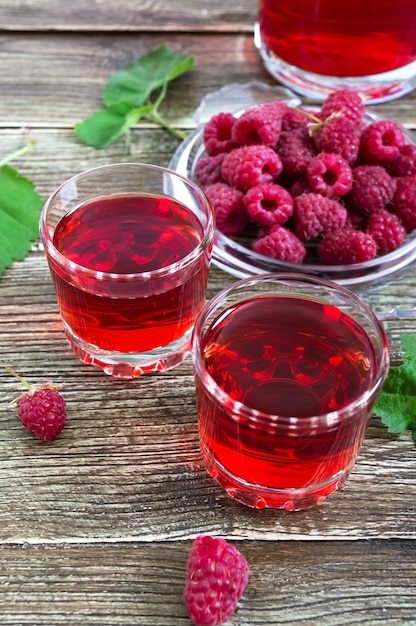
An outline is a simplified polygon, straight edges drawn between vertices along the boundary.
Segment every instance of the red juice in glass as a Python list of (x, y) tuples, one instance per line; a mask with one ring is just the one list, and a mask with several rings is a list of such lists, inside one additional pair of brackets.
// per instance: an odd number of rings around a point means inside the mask
[(76, 355), (85, 363), (96, 365), (115, 377), (131, 378), (146, 372), (168, 370), (182, 362), (188, 352), (193, 325), (206, 300), (206, 289), (214, 232), (213, 210), (202, 191), (194, 183), (167, 169), (141, 163), (129, 163), (99, 167), (80, 174), (69, 180), (54, 192), (43, 208), (40, 229), (61, 315), (70, 344)]
[[(83, 267), (100, 272), (117, 274), (121, 277), (130, 274), (149, 272), (170, 266), (190, 254), (202, 240), (203, 230), (196, 216), (188, 209), (173, 199), (143, 195), (102, 197), (86, 203), (62, 218), (54, 233), (54, 246), (68, 259)], [(180, 337), (193, 326), (197, 314), (204, 303), (208, 265), (202, 256), (191, 274), (178, 284), (173, 284), (168, 274), (162, 283), (144, 295), (139, 295), (134, 281), (124, 283), (121, 296), (119, 283), (109, 284), (103, 289), (88, 279), (72, 284), (55, 269), (53, 276), (58, 302), (64, 321), (80, 339), (96, 345), (105, 350), (124, 352), (142, 352), (166, 345)]]
[[(400, 0), (394, 3), (389, 0), (321, 0), (259, 0), (258, 25), (267, 67), (273, 69), (273, 56), (301, 71), (298, 77), (298, 86), (312, 90), (313, 77), (305, 76), (302, 71), (330, 77), (369, 77), (403, 68), (416, 61), (416, 5), (414, 0)], [(296, 91), (296, 70), (281, 69), (283, 82), (293, 80), (292, 86)], [(397, 96), (394, 91), (401, 75), (397, 74), (392, 80), (384, 99)], [(359, 86), (359, 82), (349, 84), (338, 80), (336, 88)], [(371, 89), (369, 85), (362, 82), (362, 90)], [(406, 73), (407, 78), (414, 77), (415, 71)], [(372, 97), (376, 101), (377, 93), (370, 92)], [(379, 93), (378, 98), (383, 99), (383, 93)], [(274, 68), (277, 73), (281, 70)]]
[[(374, 400), (370, 391), (378, 382), (379, 374), (378, 357), (367, 331), (350, 315), (333, 304), (290, 294), (258, 296), (238, 302), (211, 319), (198, 346), (202, 365), (196, 372), (197, 395), (201, 449), (207, 469), (231, 495), (245, 504), (259, 508), (271, 506), (289, 509), (305, 508), (321, 501), (335, 489), (342, 485), (354, 463), (363, 439)], [(212, 380), (219, 390), (214, 390)]]

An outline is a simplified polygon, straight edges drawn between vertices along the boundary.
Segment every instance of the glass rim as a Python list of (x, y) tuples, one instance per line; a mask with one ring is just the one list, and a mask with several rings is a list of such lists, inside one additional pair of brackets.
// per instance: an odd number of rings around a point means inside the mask
[[(276, 272), (244, 278), (233, 283), (220, 291), (207, 303), (198, 316), (193, 331), (191, 341), (191, 357), (196, 372), (200, 377), (209, 394), (214, 397), (216, 402), (233, 406), (233, 412), (248, 419), (269, 426), (289, 428), (295, 431), (303, 427), (328, 427), (335, 426), (344, 418), (354, 419), (356, 410), (360, 407), (367, 404), (379, 390), (384, 382), (384, 377), (379, 375), (384, 371), (387, 375), (390, 360), (387, 338), (383, 327), (375, 313), (359, 296), (343, 286), (330, 280), (314, 275), (289, 272)], [(368, 389), (358, 397), (337, 410), (307, 417), (289, 416), (283, 416), (276, 413), (269, 413), (255, 409), (233, 398), (219, 386), (205, 367), (201, 346), (205, 331), (204, 326), (209, 316), (214, 312), (218, 305), (229, 293), (257, 283), (272, 282), (285, 281), (298, 282), (305, 286), (309, 283), (318, 286), (326, 287), (347, 297), (361, 308), (362, 313), (366, 315), (379, 336), (381, 345), (379, 361), (376, 372)]]
[[(161, 166), (138, 162), (118, 162), (93, 167), (78, 173), (69, 178), (58, 186), (49, 196), (42, 206), (39, 221), (40, 236), (46, 253), (58, 266), (85, 276), (102, 280), (117, 280), (117, 282), (128, 282), (153, 278), (161, 278), (167, 275), (172, 274), (190, 265), (205, 252), (214, 240), (215, 232), (215, 221), (213, 209), (202, 189), (193, 181), (171, 169)], [(106, 272), (85, 267), (67, 258), (56, 248), (50, 235), (46, 223), (46, 217), (49, 208), (65, 187), (92, 174), (101, 172), (110, 169), (118, 169), (127, 167), (153, 170), (171, 175), (185, 184), (201, 199), (201, 203), (206, 207), (207, 219), (207, 224), (203, 229), (203, 237), (191, 252), (174, 263), (170, 264), (165, 267), (141, 272), (127, 273)], [(104, 197), (97, 194), (97, 198)]]

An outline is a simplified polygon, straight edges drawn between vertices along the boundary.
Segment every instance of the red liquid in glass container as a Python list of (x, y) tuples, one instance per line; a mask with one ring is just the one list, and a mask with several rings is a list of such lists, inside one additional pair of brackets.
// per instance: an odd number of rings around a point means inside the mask
[[(102, 272), (93, 278), (76, 270), (76, 279), (70, 278), (53, 264), (52, 273), (63, 320), (77, 337), (104, 350), (124, 352), (142, 352), (166, 345), (180, 337), (193, 326), (196, 317), (205, 301), (205, 288), (208, 271), (208, 257), (202, 251), (185, 270), (177, 270), (158, 279), (148, 278), (139, 287), (136, 281), (123, 280), (124, 275), (148, 272), (168, 267), (188, 256), (202, 241), (203, 229), (197, 217), (185, 206), (170, 198), (147, 195), (122, 195), (102, 198), (88, 202), (61, 219), (54, 233), (54, 245), (68, 259), (83, 267)], [(120, 275), (120, 279), (106, 279), (108, 273)], [(146, 292), (143, 296), (143, 284)]]
[(396, 69), (416, 60), (416, 3), (412, 0), (400, 0), (396, 2), (388, 0), (280, 0), (259, 0), (259, 23), (263, 41), (275, 54), (286, 62), (304, 70), (324, 75), (357, 77), (381, 73)]
[[(360, 407), (361, 414), (352, 419), (341, 419), (326, 423), (305, 419), (341, 409), (361, 396), (372, 385), (375, 368), (374, 350), (367, 334), (353, 319), (334, 306), (296, 297), (264, 296), (240, 303), (210, 325), (202, 345), (206, 369), (219, 386), (233, 400), (222, 403), (197, 379), (197, 393), (201, 448), (210, 471), (226, 488), (235, 486), (232, 476), (244, 483), (275, 489), (297, 489), (308, 485), (323, 484), (353, 464), (365, 433), (370, 406)], [(248, 418), (240, 412), (235, 400), (251, 408), (280, 417)], [(336, 487), (331, 483), (328, 494)], [(295, 421), (281, 418), (298, 417)]]

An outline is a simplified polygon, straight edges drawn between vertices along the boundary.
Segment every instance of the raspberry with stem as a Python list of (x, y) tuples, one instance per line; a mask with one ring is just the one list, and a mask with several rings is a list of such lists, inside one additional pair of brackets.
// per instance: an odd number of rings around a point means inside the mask
[(52, 440), (62, 431), (65, 425), (67, 411), (65, 400), (59, 392), (58, 387), (49, 382), (43, 384), (36, 388), (32, 388), (30, 384), (10, 368), (8, 366), (6, 370), (21, 382), (29, 390), (11, 403), (17, 405), (17, 415), (25, 428), (34, 435), (39, 438), (45, 440)]

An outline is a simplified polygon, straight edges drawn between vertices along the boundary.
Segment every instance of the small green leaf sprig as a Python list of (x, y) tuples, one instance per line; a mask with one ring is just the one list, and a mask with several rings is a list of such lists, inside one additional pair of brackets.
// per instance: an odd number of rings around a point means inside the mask
[(394, 368), (390, 368), (388, 375), (374, 408), (374, 412), (388, 428), (389, 432), (396, 433), (405, 434), (407, 430), (411, 430), (414, 441), (416, 441), (416, 334), (407, 334), (400, 336), (402, 346), (404, 354), (404, 361), (401, 366)]
[(103, 149), (124, 133), (139, 120), (144, 117), (150, 118), (157, 124), (169, 131), (180, 139), (184, 139), (185, 135), (172, 127), (163, 119), (159, 112), (159, 107), (166, 95), (169, 83), (190, 70), (195, 66), (193, 57), (181, 54), (162, 45), (139, 57), (111, 76), (103, 91), (102, 97), (105, 108), (97, 112), (75, 125), (75, 133), (84, 143)]
[(16, 261), (21, 261), (25, 259), (31, 248), (31, 244), (39, 236), (39, 216), (42, 205), (42, 199), (35, 189), (33, 182), (21, 175), (9, 164), (32, 149), (36, 142), (33, 138), (26, 145), (0, 160), (0, 276)]

